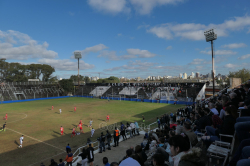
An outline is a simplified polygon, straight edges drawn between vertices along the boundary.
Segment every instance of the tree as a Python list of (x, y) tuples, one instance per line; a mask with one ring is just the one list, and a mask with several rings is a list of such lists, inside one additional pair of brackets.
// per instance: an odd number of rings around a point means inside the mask
[(85, 83), (89, 83), (90, 82), (90, 78), (87, 76), (86, 75), (83, 79), (83, 80)]
[(237, 71), (233, 72), (229, 72), (229, 73), (228, 77), (239, 78), (241, 78), (242, 83), (246, 82), (249, 78), (250, 80), (250, 70), (245, 68), (244, 68), (242, 69), (241, 69)]
[(67, 92), (72, 92), (73, 94), (74, 87), (73, 80), (69, 79), (63, 79), (59, 81), (60, 86)]
[(120, 82), (119, 78), (118, 78), (114, 76), (110, 76), (108, 79), (107, 77), (108, 83), (120, 83)]

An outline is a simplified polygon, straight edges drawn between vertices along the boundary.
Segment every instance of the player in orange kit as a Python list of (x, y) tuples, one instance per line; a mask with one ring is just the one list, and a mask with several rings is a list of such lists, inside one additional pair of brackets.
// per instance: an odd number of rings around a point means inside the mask
[(80, 128), (80, 132), (84, 133), (82, 128), (82, 124), (80, 122), (78, 126)]
[(73, 138), (76, 134), (75, 128), (73, 128), (71, 138), (73, 135)]
[(61, 135), (63, 135), (64, 130), (62, 126), (61, 125), (60, 132), (61, 130)]
[(5, 116), (3, 119), (3, 120), (7, 120), (8, 118), (7, 112)]
[(53, 111), (54, 107), (52, 104), (52, 109)]
[(76, 112), (76, 107), (74, 107), (74, 112)]
[(109, 122), (109, 118), (110, 118), (108, 114), (107, 114), (106, 118), (106, 122)]

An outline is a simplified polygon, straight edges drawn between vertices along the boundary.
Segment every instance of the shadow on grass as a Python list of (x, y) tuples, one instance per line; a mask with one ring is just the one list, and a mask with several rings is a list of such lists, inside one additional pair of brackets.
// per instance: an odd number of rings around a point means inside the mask
[(61, 135), (61, 133), (54, 131), (52, 131), (56, 134)]
[(97, 120), (101, 121), (105, 121), (107, 120), (99, 119)]
[(61, 114), (59, 112), (55, 112), (57, 114)]
[(15, 139), (14, 143), (19, 146), (20, 145)]

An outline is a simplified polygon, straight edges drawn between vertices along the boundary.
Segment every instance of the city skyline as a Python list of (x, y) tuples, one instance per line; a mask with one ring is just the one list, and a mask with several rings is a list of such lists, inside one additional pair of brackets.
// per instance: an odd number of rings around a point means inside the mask
[[(186, 72), (188, 77), (190, 72), (210, 73), (212, 68), (211, 59), (211, 44), (205, 41), (204, 31), (214, 28), (218, 38), (214, 41), (215, 71), (224, 75), (244, 67), (249, 69), (250, 61), (249, 37), (250, 33), (250, 8), (245, 4), (249, 4), (248, 0), (237, 1), (215, 0), (210, 1), (166, 0), (143, 1), (139, 0), (121, 0), (117, 1), (111, 0), (89, 0), (85, 1), (47, 0), (40, 1), (26, 0), (25, 2), (17, 0), (3, 0), (0, 4), (0, 21), (1, 25), (0, 32), (0, 58), (6, 58), (6, 62), (18, 62), (22, 64), (38, 63), (51, 65), (56, 71), (53, 75), (59, 78), (67, 78), (77, 74), (77, 60), (73, 58), (73, 51), (80, 51), (83, 57), (80, 61), (80, 74), (91, 77), (100, 75), (104, 78), (110, 76), (134, 78), (138, 77), (145, 78), (149, 76), (177, 76), (181, 73)], [(207, 14), (212, 8), (213, 12)]]

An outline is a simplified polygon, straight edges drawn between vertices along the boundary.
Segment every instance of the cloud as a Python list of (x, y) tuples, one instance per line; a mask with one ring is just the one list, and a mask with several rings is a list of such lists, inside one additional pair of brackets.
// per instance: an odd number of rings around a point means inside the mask
[(172, 46), (169, 46), (165, 49), (169, 50), (172, 49)]
[(103, 44), (99, 44), (91, 47), (88, 47), (81, 51), (83, 56), (91, 52), (98, 52), (103, 50), (107, 48), (109, 48)]
[(151, 25), (144, 24), (139, 26), (138, 25), (137, 29), (146, 28), (147, 28)]
[[(50, 65), (56, 69), (54, 70), (65, 71), (77, 71), (78, 67), (77, 66), (77, 62), (69, 61), (69, 59), (50, 59), (42, 58), (44, 59), (40, 59), (39, 58), (38, 63), (46, 64)], [(80, 70), (83, 70), (92, 69), (96, 66), (95, 65), (86, 63), (82, 60), (79, 61), (80, 65)]]
[(56, 58), (58, 55), (58, 53), (54, 51), (50, 50), (47, 49), (49, 45), (46, 41), (41, 44), (37, 44), (39, 43), (26, 34), (17, 31), (9, 30), (5, 32), (0, 30), (0, 58), (13, 59), (23, 60), (33, 58)]
[(250, 54), (246, 54), (248, 55), (244, 55), (240, 57), (238, 57), (239, 60), (243, 60), (249, 58), (250, 58)]
[(127, 49), (127, 53), (126, 55), (118, 56), (116, 53), (116, 51), (109, 51), (107, 50), (101, 51), (99, 55), (98, 56), (98, 57), (102, 57), (106, 58), (110, 60), (116, 61), (121, 60), (137, 58), (150, 58), (156, 56), (156, 54), (152, 53), (147, 50), (133, 49)]
[(238, 67), (238, 65), (232, 64), (228, 63), (230, 64), (227, 64), (223, 67), (230, 68), (234, 68)]
[(197, 65), (202, 63), (203, 61), (204, 63), (204, 59), (192, 59), (194, 60), (190, 63), (187, 64), (190, 65)]
[[(238, 53), (236, 52), (234, 52), (230, 50), (217, 50), (213, 52), (215, 53), (213, 54), (218, 55), (234, 55)], [(213, 53), (210, 51), (200, 51), (200, 53), (205, 54), (211, 55)]]
[(125, 5), (127, 4), (126, 0), (88, 0), (88, 3), (91, 7), (100, 12), (108, 13), (112, 14), (123, 13), (130, 13), (130, 8), (129, 8)]
[(248, 46), (244, 43), (232, 43), (234, 44), (230, 44), (221, 46), (223, 48), (236, 49), (237, 48), (246, 47)]
[(119, 37), (121, 37), (123, 35), (120, 33), (116, 35)]
[(71, 16), (74, 16), (76, 14), (73, 12), (69, 12), (70, 17)]
[(131, 4), (132, 4), (136, 11), (137, 12), (142, 15), (150, 14), (153, 9), (157, 6), (170, 5), (177, 5), (175, 4), (185, 1), (183, 0), (130, 0)]
[(176, 37), (180, 37), (181, 39), (198, 40), (205, 40), (204, 31), (208, 29), (214, 28), (216, 33), (218, 37), (226, 37), (230, 31), (238, 31), (250, 26), (250, 16), (244, 16), (242, 17), (234, 17), (233, 19), (229, 20), (225, 20), (223, 23), (219, 24), (208, 24), (208, 25), (193, 23), (185, 23), (181, 24), (171, 23), (167, 23), (155, 26), (148, 29), (147, 30), (148, 33), (151, 33), (155, 35), (160, 38), (162, 38), (168, 40), (174, 39)]

